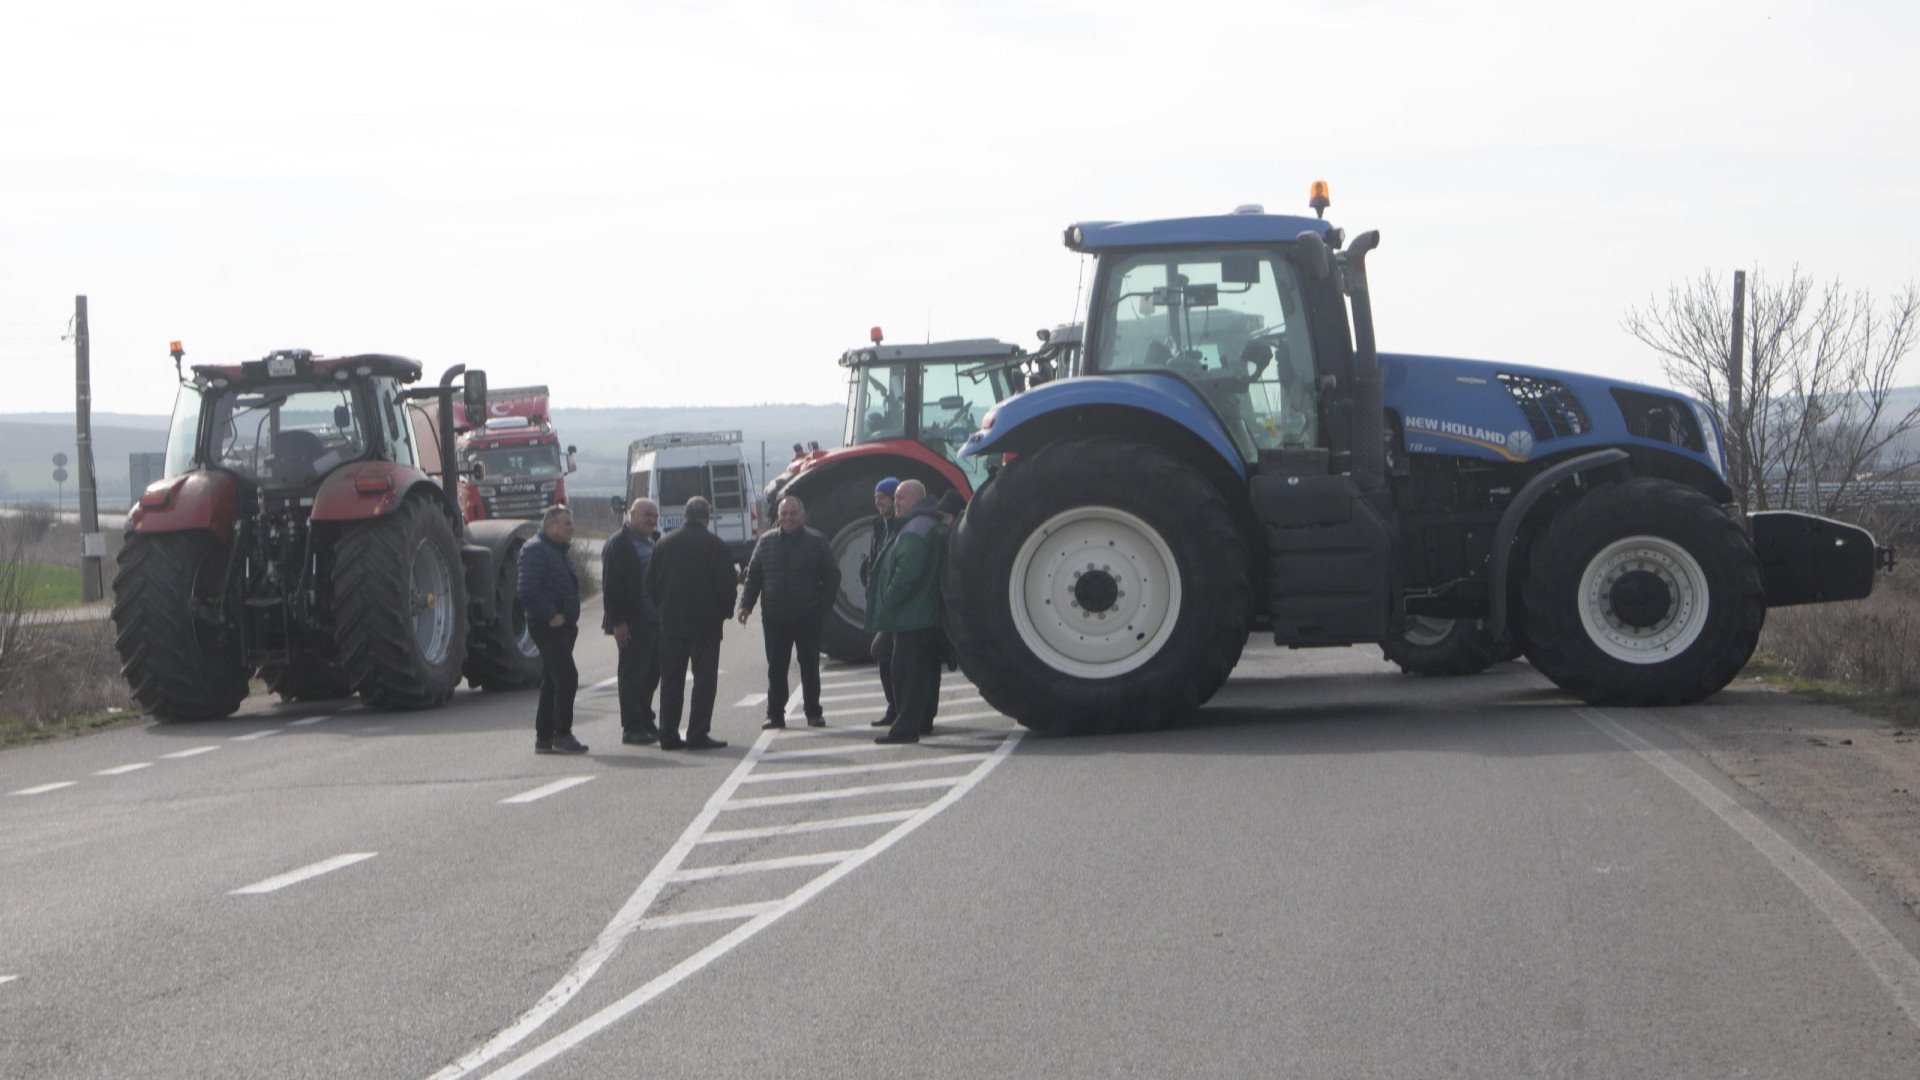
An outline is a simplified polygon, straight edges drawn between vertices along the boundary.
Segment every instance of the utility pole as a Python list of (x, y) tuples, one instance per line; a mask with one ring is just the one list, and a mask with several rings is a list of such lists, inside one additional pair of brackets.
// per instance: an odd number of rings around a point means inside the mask
[(1731, 437), (1728, 449), (1730, 477), (1734, 480), (1740, 504), (1746, 507), (1752, 480), (1746, 472), (1746, 430), (1743, 421), (1745, 271), (1736, 269), (1733, 276), (1733, 299), (1730, 354), (1727, 365), (1728, 387), (1727, 424)]
[(76, 423), (78, 470), (78, 496), (82, 545), (82, 582), (83, 600), (90, 603), (101, 600), (104, 595), (103, 580), (104, 536), (99, 530), (97, 497), (90, 429), (90, 347), (87, 296), (76, 296), (75, 327), (76, 371)]

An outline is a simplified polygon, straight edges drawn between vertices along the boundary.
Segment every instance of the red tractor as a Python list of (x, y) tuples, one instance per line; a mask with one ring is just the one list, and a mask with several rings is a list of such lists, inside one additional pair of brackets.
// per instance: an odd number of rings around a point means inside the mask
[(228, 716), (240, 705), (256, 672), (286, 700), (358, 695), (371, 707), (411, 709), (439, 706), (465, 677), (486, 690), (537, 684), (540, 666), (515, 595), (517, 551), (537, 530), (525, 521), (461, 522), (452, 412), (457, 392), (472, 415), (486, 414), (486, 376), (455, 365), (432, 387), (412, 387), (423, 372), (417, 361), (382, 354), (317, 359), (307, 350), (289, 350), (235, 365), (195, 365), (181, 383), (168, 442), (166, 478), (147, 487), (130, 513), (114, 583), (113, 617), (123, 673), (142, 707), (162, 719)]
[(831, 657), (852, 663), (868, 659), (872, 636), (863, 629), (866, 597), (859, 570), (868, 550), (876, 511), (872, 497), (877, 483), (887, 477), (922, 480), (933, 499), (954, 488), (969, 497), (988, 469), (986, 462), (956, 456), (991, 407), (1004, 398), (1050, 376), (1063, 350), (1077, 346), (1077, 334), (1052, 334), (1048, 347), (1033, 355), (1017, 346), (989, 338), (914, 345), (884, 346), (879, 328), (872, 330), (872, 346), (848, 351), (838, 361), (850, 374), (844, 445), (838, 449), (805, 451), (796, 446), (795, 458), (766, 486), (766, 520), (774, 519), (780, 498), (796, 495), (807, 505), (809, 524), (828, 536), (843, 574), (840, 593), (823, 629), (822, 647)]

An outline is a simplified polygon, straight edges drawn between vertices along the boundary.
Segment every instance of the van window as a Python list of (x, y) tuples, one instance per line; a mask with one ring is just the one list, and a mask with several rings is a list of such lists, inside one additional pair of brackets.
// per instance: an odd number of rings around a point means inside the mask
[(690, 498), (697, 496), (706, 496), (705, 467), (696, 465), (691, 467), (675, 468), (666, 468), (659, 470), (659, 493), (655, 500), (663, 507), (683, 507)]
[(651, 472), (643, 470), (630, 474), (628, 494), (628, 500), (632, 500), (651, 497)]

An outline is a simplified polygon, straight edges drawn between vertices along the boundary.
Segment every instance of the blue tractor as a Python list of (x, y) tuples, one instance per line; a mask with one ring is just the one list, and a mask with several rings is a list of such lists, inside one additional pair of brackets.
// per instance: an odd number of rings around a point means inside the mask
[[(1326, 221), (1247, 208), (1226, 215), (1138, 222), (1084, 222), (1066, 230), (1066, 247), (1095, 257), (1096, 270), (1075, 373), (998, 403), (962, 452), (1002, 462), (968, 507), (950, 542), (947, 625), (966, 671), (990, 704), (1036, 730), (1073, 734), (1157, 728), (1192, 713), (1221, 687), (1256, 629), (1293, 648), (1375, 643), (1409, 672), (1469, 673), (1521, 652), (1554, 683), (1592, 704), (1661, 705), (1699, 701), (1724, 687), (1751, 657), (1768, 607), (1865, 597), (1890, 556), (1863, 529), (1806, 514), (1733, 514), (1719, 430), (1705, 405), (1665, 389), (1524, 365), (1376, 352), (1365, 266), (1379, 234), (1346, 238)], [(1314, 185), (1313, 208), (1325, 210), (1325, 185)]]

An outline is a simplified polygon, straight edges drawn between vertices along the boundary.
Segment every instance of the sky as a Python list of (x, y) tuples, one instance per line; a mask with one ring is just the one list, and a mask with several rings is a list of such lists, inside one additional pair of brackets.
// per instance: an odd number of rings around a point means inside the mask
[(1805, 270), (1886, 296), (1920, 275), (1920, 5), (1907, 2), (1489, 3), (966, 0), (755, 2), (335, 2), (312, 4), (103, 2), (9, 6), (0, 38), (0, 361), (12, 375), (2, 412), (70, 409), (73, 345), (62, 340), (77, 294), (89, 296), (95, 410), (165, 413), (175, 393), (167, 342), (182, 339), (190, 362), (231, 362), (287, 347), (412, 355), (433, 374), (456, 362), (486, 369), (494, 386), (547, 382), (561, 407), (833, 402), (845, 394), (836, 358), (879, 324), (892, 342), (990, 336), (1032, 346), (1034, 330), (1072, 320), (1085, 268), (1059, 239), (1070, 222), (1210, 215), (1248, 203), (1304, 215), (1310, 182), (1329, 181), (1336, 224), (1383, 234), (1369, 267), (1382, 349), (1507, 360), (1661, 383), (1657, 358), (1620, 328), (1626, 311), (1709, 269)]

